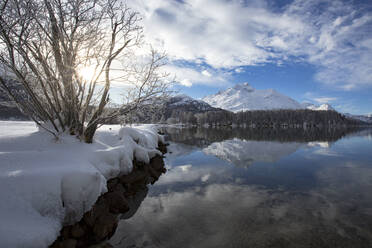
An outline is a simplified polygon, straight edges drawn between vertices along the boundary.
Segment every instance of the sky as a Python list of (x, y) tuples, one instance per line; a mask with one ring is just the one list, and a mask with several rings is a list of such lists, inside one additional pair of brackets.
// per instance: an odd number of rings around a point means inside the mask
[(272, 88), (300, 102), (309, 102), (317, 104), (330, 103), (337, 111), (356, 114), (372, 114), (372, 0), (353, 1), (321, 0), (251, 0), (139, 0), (130, 2), (131, 7), (140, 12), (143, 17), (143, 23), (146, 40), (158, 49), (167, 52), (168, 62), (165, 69), (176, 77), (178, 83), (175, 87), (179, 92), (187, 94), (195, 98), (201, 98), (240, 83), (247, 82), (256, 89), (265, 89)]

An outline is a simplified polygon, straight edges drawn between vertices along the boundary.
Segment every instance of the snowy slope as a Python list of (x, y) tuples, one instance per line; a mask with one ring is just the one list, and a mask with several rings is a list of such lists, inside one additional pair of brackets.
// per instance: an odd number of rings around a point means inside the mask
[(197, 104), (201, 104), (205, 105), (205, 102), (201, 101), (202, 100), (197, 100), (185, 94), (180, 94), (173, 97), (171, 97), (175, 100), (170, 104), (174, 105), (178, 105), (189, 104), (195, 102)]
[(367, 123), (372, 123), (372, 116), (370, 115), (355, 115), (347, 113), (344, 113), (343, 115), (348, 118), (351, 119), (359, 120)]
[(151, 126), (141, 126), (134, 128), (115, 126), (104, 126), (98, 130), (93, 144), (86, 144), (69, 135), (62, 135), (58, 141), (43, 131), (38, 130), (33, 122), (22, 122), (0, 121), (0, 247), (48, 247), (57, 237), (63, 223), (73, 223), (80, 219), (84, 212), (88, 211), (100, 195), (107, 191), (105, 181), (121, 173), (127, 173), (131, 171), (133, 158), (145, 162), (160, 152), (156, 149), (158, 142), (162, 137), (158, 136), (155, 129)]
[(235, 86), (224, 91), (219, 92), (216, 94), (204, 97), (202, 100), (208, 103), (212, 106), (228, 110), (235, 112), (251, 110), (261, 110), (284, 109), (302, 109), (303, 107), (300, 103), (272, 89), (262, 90), (258, 90), (251, 87), (248, 83), (244, 83)]
[(302, 106), (307, 109), (311, 110), (320, 111), (327, 111), (332, 110), (330, 111), (335, 111), (335, 110), (331, 105), (327, 103), (319, 105), (317, 105), (309, 103), (303, 103)]
[(214, 108), (204, 101), (195, 99), (191, 97), (184, 94), (180, 94), (169, 98), (167, 102), (168, 108), (175, 109), (173, 108), (178, 108), (187, 106), (191, 106), (195, 111), (207, 111), (214, 110)]

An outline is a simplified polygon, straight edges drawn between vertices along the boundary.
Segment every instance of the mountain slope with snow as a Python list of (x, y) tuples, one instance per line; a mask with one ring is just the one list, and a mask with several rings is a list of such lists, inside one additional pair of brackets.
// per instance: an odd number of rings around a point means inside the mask
[(189, 96), (184, 94), (180, 94), (169, 98), (167, 101), (168, 108), (172, 108), (183, 107), (187, 106), (192, 108), (196, 111), (211, 111), (216, 109), (214, 108), (204, 101), (195, 99)]
[(239, 84), (235, 86), (224, 91), (221, 91), (216, 94), (204, 97), (202, 100), (208, 103), (213, 107), (220, 108), (228, 110), (235, 112), (253, 110), (261, 110), (284, 109), (303, 109), (302, 105), (289, 97), (282, 94), (272, 89), (262, 90), (257, 90), (252, 87), (247, 83)]
[(302, 106), (306, 109), (318, 111), (335, 111), (335, 110), (331, 105), (327, 103), (319, 105), (317, 105), (309, 103), (303, 103)]
[(351, 119), (358, 120), (368, 123), (370, 123), (371, 125), (372, 121), (372, 116), (370, 115), (355, 115), (348, 113), (344, 113), (343, 115), (348, 118)]
[(164, 112), (165, 118), (169, 118), (170, 117), (176, 113), (176, 115), (179, 115), (183, 113), (190, 112), (194, 114), (198, 113), (202, 113), (210, 111), (223, 111), (223, 110), (216, 108), (213, 107), (209, 104), (204, 101), (195, 99), (191, 97), (184, 94), (180, 94), (180, 95), (173, 96), (168, 98), (166, 102)]

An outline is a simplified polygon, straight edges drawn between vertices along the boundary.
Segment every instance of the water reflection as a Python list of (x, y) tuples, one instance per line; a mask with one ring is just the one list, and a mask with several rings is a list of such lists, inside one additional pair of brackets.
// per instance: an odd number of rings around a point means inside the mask
[(342, 205), (336, 205), (328, 196), (315, 191), (306, 193), (298, 192), (291, 193), (281, 190), (274, 191), (247, 185), (216, 185), (192, 189), (185, 192), (180, 192), (164, 194), (158, 197), (149, 197), (143, 205), (135, 219), (120, 223), (118, 232), (131, 234), (126, 239), (122, 247), (150, 247), (355, 247), (355, 240), (366, 248), (372, 238), (370, 231), (359, 227), (369, 223), (363, 216), (349, 215), (355, 210), (355, 206), (349, 203)]
[(218, 142), (236, 138), (244, 140), (265, 141), (292, 142), (310, 142), (314, 141), (321, 142), (333, 142), (351, 134), (365, 136), (372, 133), (370, 129), (363, 129), (350, 127), (348, 128), (320, 128), (304, 129), (300, 128), (296, 129), (260, 128), (204, 128), (202, 127), (186, 128), (167, 127), (164, 130), (170, 141), (200, 147), (204, 147), (214, 142)]
[[(326, 133), (294, 137), (274, 136), (264, 139), (254, 138), (256, 134), (224, 130), (173, 130), (168, 131), (168, 136), (172, 142), (170, 148), (175, 152), (167, 155), (167, 166), (170, 170), (151, 189), (134, 216), (120, 222), (116, 233), (110, 242), (116, 247), (290, 247), (372, 247), (372, 157), (369, 153), (372, 149), (371, 130), (355, 133), (332, 131), (330, 139), (326, 137)], [(337, 137), (345, 137), (337, 141)], [(285, 143), (285, 139), (293, 141)]]
[(235, 139), (212, 143), (212, 144), (202, 150), (205, 154), (209, 155), (213, 155), (219, 158), (229, 162), (236, 166), (241, 167), (248, 167), (256, 161), (270, 162), (274, 162), (278, 161), (281, 157), (292, 154), (294, 152), (301, 146), (301, 143), (294, 142), (288, 143), (273, 142), (263, 141), (248, 141), (235, 138)]

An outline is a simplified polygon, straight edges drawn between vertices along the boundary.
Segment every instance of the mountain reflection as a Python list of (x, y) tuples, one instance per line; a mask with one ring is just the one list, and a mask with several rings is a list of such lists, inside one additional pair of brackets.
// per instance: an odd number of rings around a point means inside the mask
[(170, 153), (170, 159), (177, 156), (186, 155), (194, 151), (198, 146), (207, 155), (212, 155), (231, 163), (238, 167), (246, 168), (257, 162), (274, 162), (297, 151), (301, 147), (321, 147), (314, 153), (332, 156), (336, 156), (327, 150), (334, 142), (341, 138), (351, 134), (366, 136), (370, 135), (371, 129), (363, 130), (353, 128), (315, 129), (269, 129), (213, 128), (166, 128), (165, 132), (171, 142), (169, 149)]
[(295, 142), (290, 143), (286, 143), (263, 141), (248, 141), (236, 139), (213, 143), (207, 147), (202, 150), (205, 154), (209, 155), (213, 155), (219, 158), (229, 162), (239, 167), (247, 167), (257, 161), (268, 162), (274, 162), (278, 161), (281, 157), (289, 155), (296, 151), (302, 144)]
[[(135, 215), (128, 219), (120, 221), (118, 228), (110, 243), (115, 247), (257, 247), (297, 248), (372, 247), (372, 158), (369, 153), (372, 149), (371, 130), (364, 130), (353, 133), (349, 130), (320, 130), (304, 134), (305, 131), (285, 131), (281, 135), (272, 130), (257, 130), (209, 129), (193, 128), (195, 129), (167, 129), (166, 135), (170, 143), (169, 149), (172, 153), (166, 154), (168, 171), (149, 191)], [(249, 166), (256, 163), (260, 166)], [(267, 138), (259, 138), (262, 134)]]

